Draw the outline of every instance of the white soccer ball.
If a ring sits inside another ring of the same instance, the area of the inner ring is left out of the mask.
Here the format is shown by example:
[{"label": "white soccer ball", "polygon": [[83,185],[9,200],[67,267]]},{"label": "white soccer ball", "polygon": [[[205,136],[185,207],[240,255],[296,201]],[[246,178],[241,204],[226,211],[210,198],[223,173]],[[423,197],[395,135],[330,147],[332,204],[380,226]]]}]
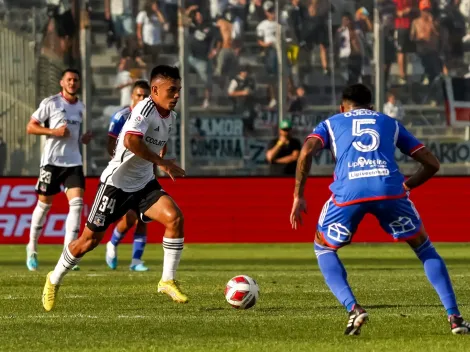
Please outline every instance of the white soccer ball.
[{"label": "white soccer ball", "polygon": [[233,307],[237,309],[249,309],[255,305],[259,297],[259,287],[255,280],[249,276],[243,275],[239,275],[232,278],[227,284],[225,290],[225,297],[228,303]]}]

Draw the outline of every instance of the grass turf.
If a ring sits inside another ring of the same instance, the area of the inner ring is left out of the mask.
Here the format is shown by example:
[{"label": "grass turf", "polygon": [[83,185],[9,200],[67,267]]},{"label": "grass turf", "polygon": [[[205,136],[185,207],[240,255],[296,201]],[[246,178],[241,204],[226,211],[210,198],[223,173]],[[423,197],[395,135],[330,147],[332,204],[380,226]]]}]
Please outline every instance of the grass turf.
[{"label": "grass turf", "polygon": [[[371,319],[358,337],[342,336],[348,317],[325,285],[317,266],[312,246],[308,244],[255,245],[186,245],[178,275],[183,289],[189,295],[190,303],[179,306],[155,291],[161,270],[162,249],[160,245],[148,245],[144,256],[151,271],[144,273],[133,273],[128,270],[131,247],[127,245],[120,246],[120,265],[116,271],[109,270],[104,261],[105,246],[101,245],[80,262],[81,271],[69,273],[64,281],[55,310],[49,313],[43,311],[41,297],[45,276],[55,265],[61,252],[61,246],[39,246],[39,272],[27,272],[24,246],[0,246],[0,351],[219,351],[415,351],[470,350],[470,336],[451,336],[444,310],[423,272],[421,263],[405,245],[354,245],[339,251],[348,272],[350,282],[359,301],[368,311]],[[468,301],[470,295],[469,244],[438,244],[437,249],[447,262],[463,315],[470,316]],[[251,275],[260,284],[260,301],[252,310],[240,311],[231,308],[224,300],[223,291],[227,280],[238,274]]]}]

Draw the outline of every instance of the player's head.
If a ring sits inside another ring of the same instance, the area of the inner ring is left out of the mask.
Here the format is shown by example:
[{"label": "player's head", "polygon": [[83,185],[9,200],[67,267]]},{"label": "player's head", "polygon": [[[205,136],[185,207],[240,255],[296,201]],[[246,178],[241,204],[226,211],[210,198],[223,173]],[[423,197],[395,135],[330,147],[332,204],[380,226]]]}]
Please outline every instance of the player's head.
[{"label": "player's head", "polygon": [[363,108],[372,109],[371,100],[372,102],[372,94],[369,88],[362,84],[354,84],[349,86],[344,89],[342,95],[342,99],[340,108],[341,112],[347,112],[351,110],[359,108]]},{"label": "player's head", "polygon": [[136,106],[136,105],[146,97],[150,95],[150,87],[147,81],[143,80],[139,80],[134,83],[132,91],[131,100],[131,106],[132,108]]},{"label": "player's head", "polygon": [[178,67],[176,67],[165,65],[160,65],[153,68],[150,79],[151,91],[151,96],[154,102],[160,107],[167,110],[173,110],[175,107],[180,97],[181,83],[181,79]]},{"label": "player's head", "polygon": [[69,94],[69,95],[74,96],[76,95],[80,87],[80,74],[78,70],[70,68],[68,68],[62,72],[60,83],[62,90]]}]

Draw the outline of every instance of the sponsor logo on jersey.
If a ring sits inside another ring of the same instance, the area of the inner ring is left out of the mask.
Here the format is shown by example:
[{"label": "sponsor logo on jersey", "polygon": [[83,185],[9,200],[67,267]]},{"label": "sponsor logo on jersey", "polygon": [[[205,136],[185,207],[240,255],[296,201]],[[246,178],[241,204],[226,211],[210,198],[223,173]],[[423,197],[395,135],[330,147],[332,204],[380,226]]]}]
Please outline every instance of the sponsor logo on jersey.
[{"label": "sponsor logo on jersey", "polygon": [[137,122],[141,122],[142,120],[142,116],[138,115],[136,116],[135,117],[135,121]]},{"label": "sponsor logo on jersey", "polygon": [[349,175],[349,179],[353,179],[364,178],[382,176],[389,176],[390,172],[388,169],[382,168],[384,169],[374,169],[357,171],[349,172],[348,177]]},{"label": "sponsor logo on jersey", "polygon": [[149,136],[148,136],[145,138],[146,142],[159,146],[164,146],[166,144],[166,140],[158,140],[153,138]]},{"label": "sponsor logo on jersey", "polygon": [[387,162],[383,160],[379,159],[367,159],[363,157],[360,157],[356,160],[358,161],[348,162],[348,166],[349,168],[364,167],[368,166],[373,167],[379,167],[383,168],[387,167]]}]

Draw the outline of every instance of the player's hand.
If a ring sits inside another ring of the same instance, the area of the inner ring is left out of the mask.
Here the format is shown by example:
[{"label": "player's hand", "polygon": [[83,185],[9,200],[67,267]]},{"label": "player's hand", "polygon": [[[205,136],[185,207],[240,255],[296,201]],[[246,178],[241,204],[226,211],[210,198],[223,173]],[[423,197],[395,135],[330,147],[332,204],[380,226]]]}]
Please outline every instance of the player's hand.
[{"label": "player's hand", "polygon": [[87,131],[86,133],[82,135],[81,140],[82,143],[86,145],[90,142],[93,137],[93,135],[91,131]]},{"label": "player's hand", "polygon": [[298,228],[298,224],[303,225],[303,222],[301,213],[303,212],[307,215],[307,204],[305,199],[296,197],[295,196],[292,209],[290,217],[290,221],[293,229],[297,229]]},{"label": "player's hand", "polygon": [[52,130],[52,132],[53,136],[58,137],[68,137],[70,136],[70,132],[66,124],[65,124],[60,127]]},{"label": "player's hand", "polygon": [[168,160],[163,160],[163,162],[159,165],[160,169],[169,175],[174,182],[176,177],[183,177],[186,175],[185,170],[184,170],[177,165],[175,163],[176,159],[166,159]]}]

